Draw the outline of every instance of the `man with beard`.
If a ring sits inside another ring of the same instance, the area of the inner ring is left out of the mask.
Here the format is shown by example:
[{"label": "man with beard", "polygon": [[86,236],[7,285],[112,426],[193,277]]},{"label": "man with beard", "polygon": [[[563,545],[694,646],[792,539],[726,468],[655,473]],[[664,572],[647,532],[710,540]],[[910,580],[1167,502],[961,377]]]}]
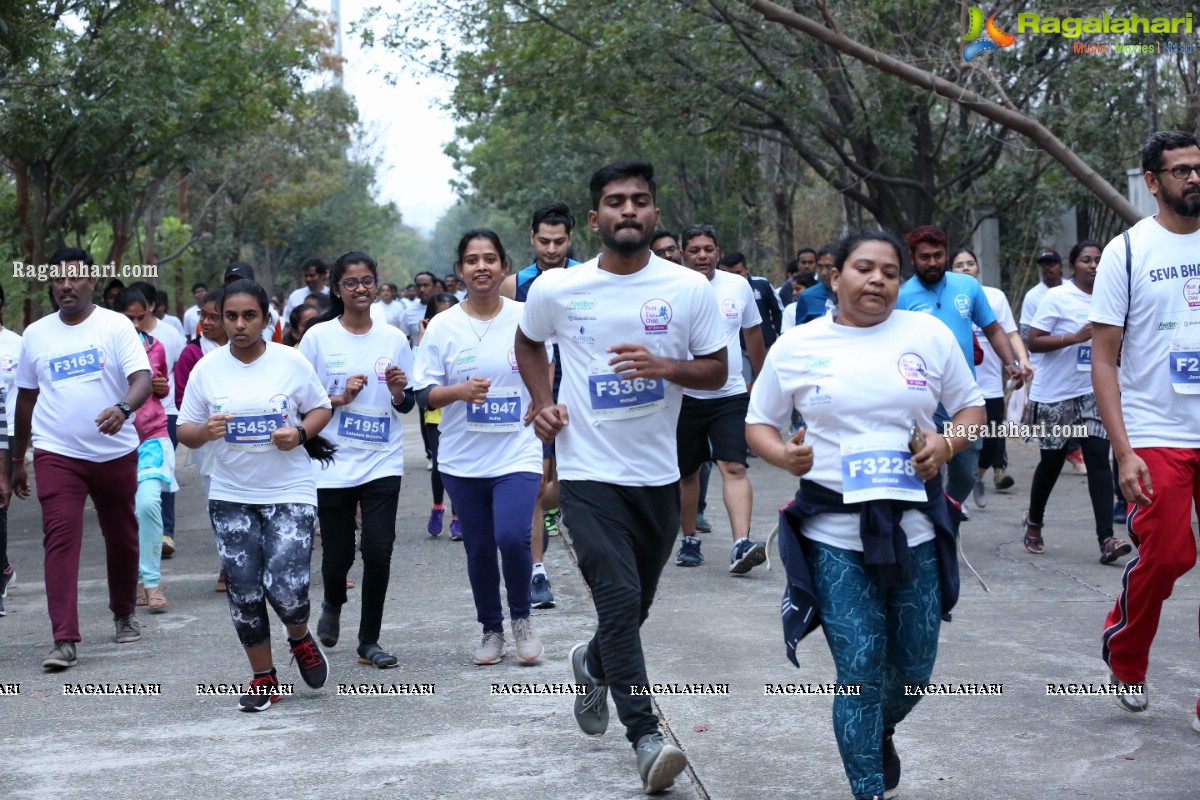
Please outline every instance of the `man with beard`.
[{"label": "man with beard", "polygon": [[[955,336],[974,377],[975,373],[973,323],[981,329],[1000,358],[1007,374],[1018,386],[1026,377],[1006,335],[997,321],[980,283],[970,276],[947,271],[948,258],[946,233],[939,228],[925,224],[908,233],[907,240],[915,266],[915,274],[901,286],[896,308],[932,314],[948,326]],[[948,465],[947,494],[961,505],[971,493],[975,483],[982,440],[977,437],[968,448],[955,455]],[[933,420],[939,429],[951,419],[940,404]]]},{"label": "man with beard", "polygon": [[651,243],[651,252],[660,258],[682,265],[682,255],[676,235],[668,230],[660,228],[654,232],[653,239]]},{"label": "man with beard", "polygon": [[433,295],[437,293],[437,279],[431,272],[421,271],[415,276],[414,280],[417,296],[416,301],[405,309],[403,331],[409,336],[410,344],[415,347],[418,342],[420,334],[420,323],[425,317],[427,307]]},{"label": "man with beard", "polygon": [[[577,266],[578,262],[568,256],[575,220],[566,204],[555,202],[536,210],[531,219],[530,241],[535,257],[534,263],[503,280],[501,295],[525,303],[534,281],[548,270]],[[556,458],[553,442],[543,443],[543,472],[531,527],[531,547],[534,561],[531,590],[531,607],[542,609],[555,607],[555,602],[543,559],[547,535],[558,535],[559,498]],[[562,375],[558,357],[558,348],[555,344],[552,384],[553,395],[557,402]]]},{"label": "man with beard", "polygon": [[[575,721],[587,735],[604,734],[609,720],[607,697],[610,690],[629,741],[633,744],[645,793],[666,790],[687,764],[683,752],[663,738],[652,704],[640,635],[679,524],[679,478],[675,434],[683,388],[718,390],[727,378],[726,348],[713,291],[705,277],[654,256],[650,250],[659,216],[652,165],[639,160],[606,165],[591,177],[589,224],[603,242],[599,257],[571,269],[551,271],[535,283],[526,302],[514,345],[520,373],[533,399],[528,415],[543,441],[557,440],[561,501],[582,572],[592,592],[598,619],[597,634],[570,652],[574,683],[590,687],[574,704]],[[557,336],[563,372],[560,403],[553,399],[544,342]]]},{"label": "man with beard", "polygon": [[[1155,132],[1141,149],[1144,180],[1157,202],[1158,213],[1137,223],[1126,234],[1114,238],[1102,252],[1089,318],[1092,324],[1092,379],[1098,408],[1118,463],[1121,490],[1130,503],[1128,531],[1140,551],[1126,566],[1119,596],[1106,621],[1102,653],[1113,683],[1136,685],[1144,683],[1149,653],[1163,606],[1176,581],[1196,564],[1196,546],[1190,523],[1194,506],[1200,504],[1200,337],[1195,319],[1200,303],[1200,144],[1191,132]],[[1126,711],[1144,711],[1148,704],[1146,693],[1115,697]],[[1192,726],[1200,733],[1200,702]]]},{"label": "man with beard", "polygon": [[23,500],[31,493],[24,457],[32,435],[36,461],[37,492],[42,514],[46,591],[54,644],[42,667],[59,671],[76,665],[76,644],[81,640],[77,605],[79,560],[82,543],[85,501],[91,497],[105,543],[109,598],[118,643],[134,642],[142,635],[135,611],[139,547],[135,503],[139,438],[131,418],[152,392],[150,365],[137,332],[124,315],[92,304],[95,280],[85,275],[93,260],[87,252],[76,248],[61,248],[50,259],[66,276],[52,278],[51,289],[58,312],[39,319],[25,329],[15,384],[19,390],[12,452],[12,491]]},{"label": "man with beard", "polygon": [[281,318],[285,321],[289,319],[292,309],[303,303],[310,294],[329,294],[330,290],[327,284],[328,265],[318,258],[313,258],[306,261],[302,266],[302,278],[305,285],[291,292]]}]

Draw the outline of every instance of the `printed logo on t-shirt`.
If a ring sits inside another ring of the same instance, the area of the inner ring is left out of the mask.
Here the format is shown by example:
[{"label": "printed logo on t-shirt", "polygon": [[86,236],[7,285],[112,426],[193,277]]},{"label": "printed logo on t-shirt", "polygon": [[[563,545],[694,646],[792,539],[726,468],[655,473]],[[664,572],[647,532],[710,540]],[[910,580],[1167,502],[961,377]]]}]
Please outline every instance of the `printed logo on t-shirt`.
[{"label": "printed logo on t-shirt", "polygon": [[329,358],[326,360],[325,365],[326,371],[329,371],[341,369],[345,367],[347,362],[345,357],[339,354]]},{"label": "printed logo on t-shirt", "polygon": [[641,319],[646,333],[664,333],[668,331],[668,327],[672,317],[672,310],[670,304],[662,299],[655,298],[645,302],[641,308]]},{"label": "printed logo on t-shirt", "polygon": [[7,355],[0,356],[0,372],[9,373],[16,369],[17,363],[17,358],[11,355]]},{"label": "printed logo on t-shirt", "polygon": [[1196,308],[1200,307],[1200,278],[1191,278],[1183,286],[1183,293],[1185,300],[1190,308]]},{"label": "printed logo on t-shirt", "polygon": [[919,303],[911,308],[910,310],[917,313],[922,313],[931,314],[934,312],[934,308],[931,304],[925,303]]},{"label": "printed logo on t-shirt", "polygon": [[1160,321],[1157,326],[1157,331],[1162,332],[1175,330],[1178,326],[1178,322],[1173,320],[1168,321]]},{"label": "printed logo on t-shirt", "polygon": [[386,370],[393,365],[393,361],[388,356],[381,356],[374,362],[374,370],[379,382],[386,382]]},{"label": "printed logo on t-shirt", "polygon": [[818,384],[813,386],[813,393],[809,396],[805,398],[805,404],[809,406],[820,406],[827,405],[832,403],[832,399],[831,395],[823,393],[820,385]]},{"label": "printed logo on t-shirt", "polygon": [[457,357],[455,363],[455,368],[460,368],[466,365],[473,363],[478,359],[473,348],[462,351]]},{"label": "printed logo on t-shirt", "polygon": [[598,304],[597,300],[591,299],[569,300],[566,306],[566,310],[571,311],[594,311]]},{"label": "printed logo on t-shirt", "polygon": [[960,314],[964,319],[970,317],[970,300],[968,296],[964,294],[959,294],[954,298],[954,303]]},{"label": "printed logo on t-shirt", "polygon": [[926,364],[921,356],[910,352],[902,355],[898,362],[898,368],[900,373],[904,378],[909,386],[922,388],[927,386],[927,369]]},{"label": "printed logo on t-shirt", "polygon": [[831,357],[813,357],[800,361],[799,366],[798,374],[802,376],[813,377],[826,377],[830,375],[828,370],[832,362]]},{"label": "printed logo on t-shirt", "polygon": [[729,298],[721,300],[721,307],[722,311],[727,318],[735,319],[739,317],[739,309],[735,300]]},{"label": "printed logo on t-shirt", "polygon": [[577,333],[571,335],[570,338],[574,343],[588,345],[597,343],[595,337],[587,333],[587,329],[582,324],[579,328]]},{"label": "printed logo on t-shirt", "polygon": [[515,352],[515,347],[510,347],[508,351],[508,359],[512,372],[518,372],[518,364]]}]

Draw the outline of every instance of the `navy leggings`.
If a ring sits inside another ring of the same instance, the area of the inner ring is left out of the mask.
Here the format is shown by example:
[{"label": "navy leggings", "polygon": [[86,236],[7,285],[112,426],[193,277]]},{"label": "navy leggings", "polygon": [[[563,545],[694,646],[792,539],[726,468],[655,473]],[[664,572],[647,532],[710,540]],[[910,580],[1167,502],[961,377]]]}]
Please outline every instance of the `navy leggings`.
[{"label": "navy leggings", "polygon": [[532,570],[531,523],[541,476],[535,473],[515,473],[492,478],[465,478],[443,473],[442,477],[460,521],[467,558],[467,569],[479,621],[485,632],[503,632],[503,618],[500,596],[501,567],[497,562],[497,548],[499,550],[511,619],[529,618]]}]

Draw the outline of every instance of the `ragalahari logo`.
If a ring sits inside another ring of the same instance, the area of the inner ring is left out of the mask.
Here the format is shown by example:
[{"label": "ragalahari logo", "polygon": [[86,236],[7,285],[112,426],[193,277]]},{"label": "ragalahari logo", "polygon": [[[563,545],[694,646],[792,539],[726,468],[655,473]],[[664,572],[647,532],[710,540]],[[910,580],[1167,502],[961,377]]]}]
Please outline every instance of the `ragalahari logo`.
[{"label": "ragalahari logo", "polygon": [[[1016,41],[1014,36],[1002,30],[996,25],[994,13],[988,17],[985,25],[983,11],[977,7],[970,7],[968,17],[968,25],[966,33],[962,37],[962,41],[969,42],[963,49],[962,54],[965,61],[969,62],[977,56],[983,53],[1009,47]],[[985,31],[988,38],[979,38]]]}]

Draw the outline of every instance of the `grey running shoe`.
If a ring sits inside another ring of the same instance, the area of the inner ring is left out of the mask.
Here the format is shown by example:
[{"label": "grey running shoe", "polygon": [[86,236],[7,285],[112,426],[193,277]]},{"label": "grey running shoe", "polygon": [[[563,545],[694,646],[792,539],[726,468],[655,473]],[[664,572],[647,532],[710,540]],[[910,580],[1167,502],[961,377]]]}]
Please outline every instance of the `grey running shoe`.
[{"label": "grey running shoe", "polygon": [[697,514],[696,523],[696,530],[700,533],[711,533],[713,529],[710,523],[706,519],[703,513]]},{"label": "grey running shoe", "polygon": [[1122,692],[1114,696],[1119,707],[1132,713],[1139,713],[1148,709],[1149,702],[1145,684],[1128,684],[1120,680],[1110,669],[1108,675],[1110,684],[1122,688]]},{"label": "grey running shoe", "polygon": [[609,723],[608,694],[607,686],[600,685],[589,673],[586,666],[587,643],[580,643],[572,649],[569,657],[573,672],[574,684],[588,686],[587,694],[575,696],[573,713],[576,721],[582,731],[589,735],[600,735],[606,732]]},{"label": "grey running shoe", "polygon": [[499,663],[505,655],[505,640],[502,632],[490,631],[483,634],[480,646],[475,650],[472,661],[477,665],[491,665]]},{"label": "grey running shoe", "polygon": [[972,491],[973,499],[976,506],[981,509],[986,508],[988,503],[987,490],[982,476],[978,476],[976,480]]},{"label": "grey running shoe", "polygon": [[736,575],[742,575],[747,573],[754,567],[763,563],[766,558],[766,546],[762,543],[753,541],[748,538],[744,538],[737,541],[732,548],[729,572]]},{"label": "grey running shoe", "polygon": [[997,491],[1004,491],[1013,487],[1016,481],[1002,469],[994,469],[994,486]]},{"label": "grey running shoe", "polygon": [[49,671],[56,671],[75,666],[77,662],[77,653],[75,641],[60,640],[55,642],[54,646],[42,663],[43,669]]},{"label": "grey running shoe", "polygon": [[134,613],[124,615],[114,615],[115,633],[117,643],[129,643],[139,640],[141,636],[141,628],[140,623]]},{"label": "grey running shoe", "polygon": [[687,759],[683,751],[669,742],[660,731],[640,736],[635,748],[639,773],[643,782],[643,792],[648,795],[663,791],[673,786],[676,777],[687,767]]},{"label": "grey running shoe", "polygon": [[525,665],[531,665],[537,663],[544,653],[544,648],[541,640],[532,622],[528,617],[519,619],[513,619],[511,624],[517,650],[517,655],[519,662]]},{"label": "grey running shoe", "polygon": [[329,648],[335,647],[338,641],[340,633],[340,607],[335,607],[323,602],[317,628],[317,637],[322,645]]}]

